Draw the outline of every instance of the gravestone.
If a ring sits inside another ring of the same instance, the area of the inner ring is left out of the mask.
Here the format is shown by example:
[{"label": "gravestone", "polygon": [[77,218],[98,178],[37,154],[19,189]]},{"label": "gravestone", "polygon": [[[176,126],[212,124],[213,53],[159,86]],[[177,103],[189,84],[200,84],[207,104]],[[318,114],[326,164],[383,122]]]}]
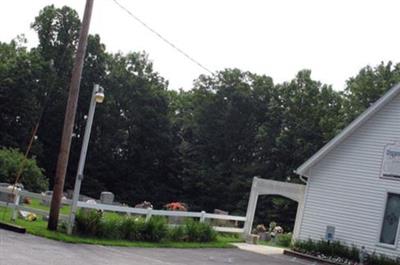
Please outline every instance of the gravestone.
[{"label": "gravestone", "polygon": [[[214,219],[212,223],[214,224],[212,225],[219,226],[229,227],[232,226],[237,226],[237,224],[229,220],[226,220]],[[230,212],[219,209],[214,209],[214,214],[227,215],[229,215],[229,213]]]},{"label": "gravestone", "polygon": [[41,204],[46,206],[50,206],[53,193],[53,191],[46,191],[41,193],[42,197]]},{"label": "gravestone", "polygon": [[214,213],[217,214],[225,215],[229,215],[229,212],[228,211],[224,211],[219,209],[214,209]]},{"label": "gravestone", "polygon": [[102,192],[101,193],[100,198],[100,202],[103,204],[113,204],[114,198],[114,194],[111,192],[104,191]]},{"label": "gravestone", "polygon": [[[5,192],[1,192],[0,190],[0,201],[4,202],[13,203],[14,201],[14,196],[12,194]],[[8,183],[0,183],[0,187],[5,188],[7,188],[12,185]]]},{"label": "gravestone", "polygon": [[[47,190],[49,191],[42,192],[41,195],[42,195],[41,204],[46,206],[50,206],[51,204],[52,199],[53,191]],[[67,198],[65,193],[63,193],[62,201],[62,205],[67,205],[67,203],[65,201]]]}]

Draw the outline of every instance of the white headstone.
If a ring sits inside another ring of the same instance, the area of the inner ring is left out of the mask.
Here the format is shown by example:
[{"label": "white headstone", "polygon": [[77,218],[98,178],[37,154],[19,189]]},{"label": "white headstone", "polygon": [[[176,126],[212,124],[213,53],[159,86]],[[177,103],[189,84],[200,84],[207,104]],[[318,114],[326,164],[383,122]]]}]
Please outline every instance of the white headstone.
[{"label": "white headstone", "polygon": [[103,204],[113,204],[114,198],[114,194],[111,192],[103,191],[105,192],[101,192],[100,198],[100,202]]}]

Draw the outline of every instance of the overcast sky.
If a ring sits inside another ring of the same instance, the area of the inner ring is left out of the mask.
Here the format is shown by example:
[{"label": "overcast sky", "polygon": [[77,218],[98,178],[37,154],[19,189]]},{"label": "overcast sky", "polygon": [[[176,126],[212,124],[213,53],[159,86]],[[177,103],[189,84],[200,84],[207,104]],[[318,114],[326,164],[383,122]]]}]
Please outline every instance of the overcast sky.
[{"label": "overcast sky", "polygon": [[[176,45],[213,71],[234,67],[273,77],[275,83],[292,79],[298,71],[305,68],[311,69],[313,78],[334,86],[336,90],[343,89],[347,78],[356,74],[360,68],[368,64],[376,65],[381,61],[389,61],[400,62],[400,48],[399,19],[400,1],[378,0],[374,1],[356,0],[279,0],[274,1],[260,0],[120,0],[118,1]],[[100,34],[102,41],[110,52],[146,51],[153,62],[155,70],[168,80],[172,89],[191,89],[192,81],[205,71],[171,48],[130,17],[111,0],[95,0],[90,32]],[[30,45],[36,45],[37,41],[35,33],[30,28],[30,24],[41,8],[49,4],[54,4],[58,7],[68,5],[77,10],[82,18],[85,0],[2,0],[0,11],[0,41],[7,42],[23,32],[28,39]]]}]

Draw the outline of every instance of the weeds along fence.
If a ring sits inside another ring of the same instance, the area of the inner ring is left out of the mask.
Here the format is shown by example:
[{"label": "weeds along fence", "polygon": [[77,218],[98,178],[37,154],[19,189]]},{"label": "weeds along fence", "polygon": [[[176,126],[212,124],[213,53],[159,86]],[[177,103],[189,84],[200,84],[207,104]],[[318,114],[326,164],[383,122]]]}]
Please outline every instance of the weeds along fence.
[{"label": "weeds along fence", "polygon": [[[145,216],[146,222],[153,216],[192,218],[198,218],[200,222],[205,222],[211,220],[218,220],[218,223],[225,223],[223,224],[218,224],[213,226],[214,230],[219,232],[234,233],[242,234],[244,231],[242,223],[246,222],[246,217],[240,216],[228,215],[209,213],[204,211],[198,212],[157,210],[149,208],[148,209],[136,208],[130,207],[96,203],[96,204],[79,201],[78,204],[78,208],[101,210],[103,211],[119,213],[129,215],[138,215]],[[17,189],[13,191],[4,187],[0,187],[0,206],[6,207],[12,209],[12,218],[14,221],[17,217],[19,210],[35,213],[36,214],[45,217],[49,215],[49,209],[40,209],[24,205],[21,200],[26,197],[37,199],[41,201],[51,202],[51,195],[46,195]],[[72,200],[68,199],[62,199],[62,205],[72,205]],[[68,215],[60,214],[59,218],[63,221],[68,221]],[[229,226],[233,224],[235,227]],[[236,227],[240,224],[241,227]]]}]

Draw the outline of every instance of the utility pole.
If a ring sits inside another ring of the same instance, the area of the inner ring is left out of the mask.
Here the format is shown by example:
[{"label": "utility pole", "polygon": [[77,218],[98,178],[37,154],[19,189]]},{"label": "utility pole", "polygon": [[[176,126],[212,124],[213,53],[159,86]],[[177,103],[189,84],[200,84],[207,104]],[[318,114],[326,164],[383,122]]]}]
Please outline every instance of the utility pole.
[{"label": "utility pole", "polygon": [[79,94],[80,83],[87,43],[88,33],[94,0],[86,0],[86,4],[82,23],[80,31],[79,41],[73,68],[72,73],[69,90],[69,95],[66,110],[62,135],[60,149],[58,157],[55,180],[54,185],[48,224],[48,230],[57,230],[59,212],[63,195],[63,191],[69,156],[72,136]]}]

